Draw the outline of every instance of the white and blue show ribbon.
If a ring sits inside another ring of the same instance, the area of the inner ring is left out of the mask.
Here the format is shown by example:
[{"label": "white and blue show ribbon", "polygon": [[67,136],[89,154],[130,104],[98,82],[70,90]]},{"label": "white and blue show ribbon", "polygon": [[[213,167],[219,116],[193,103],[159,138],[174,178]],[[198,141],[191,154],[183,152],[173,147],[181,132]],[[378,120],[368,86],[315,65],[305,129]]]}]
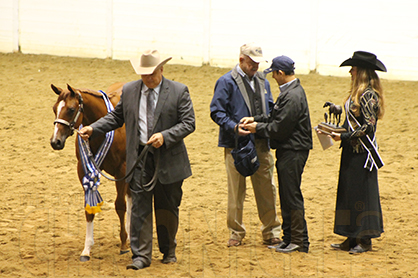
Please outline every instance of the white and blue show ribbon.
[{"label": "white and blue show ribbon", "polygon": [[[85,196],[85,210],[90,214],[94,214],[100,212],[103,204],[103,200],[98,190],[98,187],[100,183],[100,174],[89,157],[87,147],[83,145],[87,143],[78,135],[79,150],[83,169],[85,174],[82,180],[82,184],[84,188]],[[105,134],[105,139],[98,150],[94,157],[97,167],[100,167],[110,148],[112,144],[114,137],[114,131],[111,131]],[[107,95],[102,91],[98,91],[101,92],[108,111],[109,112],[113,110],[113,106],[110,101]],[[80,125],[80,129],[83,127]]]}]

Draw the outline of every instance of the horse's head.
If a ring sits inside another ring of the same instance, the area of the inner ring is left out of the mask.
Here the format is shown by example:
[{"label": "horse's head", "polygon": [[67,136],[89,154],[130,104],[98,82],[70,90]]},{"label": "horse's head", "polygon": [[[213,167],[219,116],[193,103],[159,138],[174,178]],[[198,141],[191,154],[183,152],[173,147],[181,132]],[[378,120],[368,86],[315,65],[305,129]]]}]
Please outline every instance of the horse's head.
[{"label": "horse's head", "polygon": [[330,106],[334,105],[333,104],[333,103],[327,101],[326,103],[325,101],[325,105],[324,103],[323,108]]},{"label": "horse's head", "polygon": [[82,121],[83,104],[83,100],[81,95],[78,90],[73,88],[67,84],[67,89],[62,89],[55,86],[51,83],[51,88],[58,96],[57,100],[53,107],[56,118],[54,122],[54,132],[50,140],[50,143],[53,149],[60,150],[64,148],[66,139],[73,134],[75,128],[78,128]]}]

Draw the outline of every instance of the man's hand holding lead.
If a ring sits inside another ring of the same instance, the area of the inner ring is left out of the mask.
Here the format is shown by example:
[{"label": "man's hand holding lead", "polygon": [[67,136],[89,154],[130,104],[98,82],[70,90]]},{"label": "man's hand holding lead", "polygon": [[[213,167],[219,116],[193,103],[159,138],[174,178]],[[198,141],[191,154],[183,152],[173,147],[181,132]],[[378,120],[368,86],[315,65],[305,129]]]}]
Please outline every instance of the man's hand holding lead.
[{"label": "man's hand holding lead", "polygon": [[150,144],[155,148],[159,148],[163,145],[164,141],[164,137],[163,137],[162,133],[154,133],[149,139],[147,143],[147,145]]},{"label": "man's hand holding lead", "polygon": [[79,129],[78,133],[81,137],[82,139],[87,140],[91,136],[93,132],[93,128],[89,126],[84,126],[80,131]]}]

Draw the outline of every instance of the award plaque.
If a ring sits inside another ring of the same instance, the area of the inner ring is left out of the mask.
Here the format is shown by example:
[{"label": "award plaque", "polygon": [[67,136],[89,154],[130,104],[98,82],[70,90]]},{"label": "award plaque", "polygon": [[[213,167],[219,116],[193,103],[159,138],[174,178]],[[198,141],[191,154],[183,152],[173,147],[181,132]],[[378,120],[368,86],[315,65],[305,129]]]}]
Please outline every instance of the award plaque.
[{"label": "award plaque", "polygon": [[341,118],[342,111],[342,107],[338,105],[336,105],[330,102],[326,102],[323,107],[329,107],[328,113],[324,113],[325,122],[321,122],[318,126],[318,130],[322,132],[331,136],[332,132],[337,133],[341,133],[346,132],[345,128],[339,126],[339,125]]}]

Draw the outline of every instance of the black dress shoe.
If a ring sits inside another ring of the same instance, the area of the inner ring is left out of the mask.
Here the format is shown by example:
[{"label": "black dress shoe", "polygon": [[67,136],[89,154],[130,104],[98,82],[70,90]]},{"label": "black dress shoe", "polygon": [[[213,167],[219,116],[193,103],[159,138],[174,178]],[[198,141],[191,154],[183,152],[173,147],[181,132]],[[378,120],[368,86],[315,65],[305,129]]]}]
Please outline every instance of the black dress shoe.
[{"label": "black dress shoe", "polygon": [[349,253],[352,254],[357,254],[366,252],[372,250],[372,245],[366,245],[359,243],[359,244],[349,250]]},{"label": "black dress shoe", "polygon": [[144,265],[146,264],[141,261],[134,261],[136,262],[131,263],[133,264],[127,265],[126,269],[130,269],[137,270],[145,268],[149,266],[150,265]]},{"label": "black dress shoe", "polygon": [[289,244],[290,243],[286,243],[283,241],[281,242],[277,245],[269,245],[268,248],[271,249],[282,249],[286,248]]},{"label": "black dress shoe", "polygon": [[350,240],[347,238],[345,241],[339,244],[331,244],[331,247],[337,250],[345,251],[349,251],[350,249]]},{"label": "black dress shoe", "polygon": [[162,260],[160,261],[164,264],[175,263],[177,262],[177,260],[175,256],[164,256]]},{"label": "black dress shoe", "polygon": [[282,248],[279,248],[281,247],[276,248],[276,252],[286,253],[290,253],[295,251],[299,251],[301,248],[302,247],[298,245],[293,243],[288,244],[286,247]]}]

